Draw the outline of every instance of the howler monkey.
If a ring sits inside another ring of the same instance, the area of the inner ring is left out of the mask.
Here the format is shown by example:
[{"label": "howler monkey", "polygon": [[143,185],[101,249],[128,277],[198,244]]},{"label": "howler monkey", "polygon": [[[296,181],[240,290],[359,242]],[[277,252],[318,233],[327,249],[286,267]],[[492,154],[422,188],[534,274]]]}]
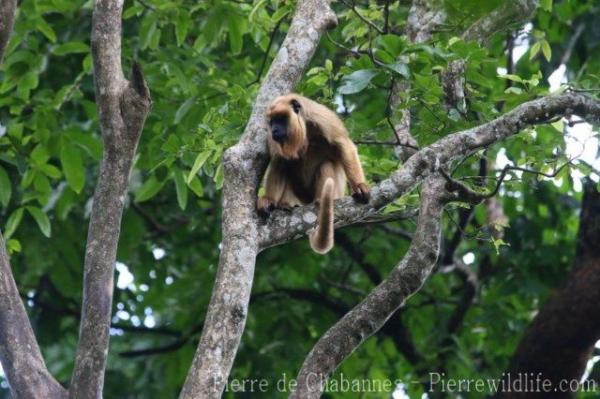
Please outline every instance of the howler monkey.
[{"label": "howler monkey", "polygon": [[288,209],[292,207],[318,201],[320,206],[316,229],[309,234],[311,248],[317,253],[324,254],[333,247],[333,201],[344,195],[348,179],[354,199],[362,203],[367,203],[369,199],[369,191],[355,145],[351,140],[343,123],[335,113],[325,106],[300,95],[292,93],[275,99],[268,107],[267,114],[269,125],[268,145],[271,158],[265,178],[265,195],[258,199],[257,208],[260,214],[266,215],[275,208]]}]

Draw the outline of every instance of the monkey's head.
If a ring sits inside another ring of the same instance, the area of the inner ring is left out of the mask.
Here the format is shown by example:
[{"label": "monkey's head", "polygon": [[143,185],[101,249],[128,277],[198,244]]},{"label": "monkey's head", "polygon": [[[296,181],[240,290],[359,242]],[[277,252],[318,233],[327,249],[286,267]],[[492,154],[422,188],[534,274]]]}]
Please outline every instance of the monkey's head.
[{"label": "monkey's head", "polygon": [[267,110],[267,116],[269,124],[269,130],[268,143],[271,154],[277,156],[287,159],[297,159],[303,155],[306,151],[308,142],[307,140],[306,123],[303,114],[303,110],[302,99],[298,96],[293,94],[277,97],[270,105]]}]

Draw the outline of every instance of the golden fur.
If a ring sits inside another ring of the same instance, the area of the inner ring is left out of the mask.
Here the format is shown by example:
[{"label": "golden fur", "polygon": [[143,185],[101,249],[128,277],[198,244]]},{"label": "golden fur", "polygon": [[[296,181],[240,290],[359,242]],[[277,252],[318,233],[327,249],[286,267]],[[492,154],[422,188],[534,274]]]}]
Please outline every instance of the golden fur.
[{"label": "golden fur", "polygon": [[[288,208],[317,201],[321,204],[315,231],[310,234],[310,242],[312,249],[319,253],[327,253],[333,247],[333,201],[344,195],[348,179],[354,198],[361,202],[368,203],[369,191],[355,145],[351,140],[343,123],[335,113],[326,107],[305,97],[292,93],[275,99],[268,107],[267,114],[271,128],[267,139],[271,160],[265,178],[265,195],[258,200],[257,209],[262,214],[267,214],[274,208]],[[285,138],[274,139],[275,134],[274,129],[280,134],[284,134]],[[274,123],[280,124],[274,128]]]}]

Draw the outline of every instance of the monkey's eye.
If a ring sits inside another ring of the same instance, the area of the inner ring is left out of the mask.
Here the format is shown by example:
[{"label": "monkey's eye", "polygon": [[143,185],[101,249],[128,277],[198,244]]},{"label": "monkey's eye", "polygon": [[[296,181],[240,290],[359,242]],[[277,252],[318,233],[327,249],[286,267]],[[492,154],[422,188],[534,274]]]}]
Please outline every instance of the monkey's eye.
[{"label": "monkey's eye", "polygon": [[299,113],[300,109],[301,109],[301,105],[300,104],[297,100],[293,99],[292,101],[291,99],[291,104],[293,109],[295,113]]}]

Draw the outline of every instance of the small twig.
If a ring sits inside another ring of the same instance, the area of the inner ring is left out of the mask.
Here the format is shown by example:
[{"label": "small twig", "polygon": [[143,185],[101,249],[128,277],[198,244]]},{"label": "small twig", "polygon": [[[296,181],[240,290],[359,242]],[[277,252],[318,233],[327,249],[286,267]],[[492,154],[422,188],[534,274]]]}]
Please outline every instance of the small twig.
[{"label": "small twig", "polygon": [[348,47],[338,42],[334,39],[331,36],[328,32],[326,32],[326,36],[329,41],[337,47],[351,54],[356,57],[360,57],[362,55],[367,53],[365,51],[355,50]]},{"label": "small twig", "polygon": [[581,22],[583,23],[578,24],[575,30],[568,43],[565,51],[562,56],[560,60],[559,65],[566,64],[570,58],[573,50],[581,34],[585,28],[585,23]]},{"label": "small twig", "polygon": [[446,189],[451,192],[458,192],[459,198],[473,204],[477,204],[483,200],[495,196],[498,192],[506,176],[509,171],[520,171],[525,173],[529,173],[550,178],[556,177],[564,167],[571,164],[576,157],[570,159],[551,173],[545,173],[538,170],[515,166],[506,165],[502,170],[495,187],[492,191],[482,192],[476,192],[463,183],[452,178],[442,169],[440,169],[440,173],[447,182]]},{"label": "small twig", "polygon": [[359,13],[354,3],[350,4],[344,0],[340,0],[341,4],[342,3],[352,10],[359,18],[360,19],[372,28],[376,30],[379,34],[385,34],[386,32],[371,21],[366,18]]},{"label": "small twig", "polygon": [[145,1],[141,0],[137,0],[142,6],[148,10],[153,11],[155,11],[155,8],[152,6],[146,3]]},{"label": "small twig", "polygon": [[401,146],[406,147],[417,150],[420,148],[413,146],[409,144],[404,144],[400,142],[394,141],[382,141],[365,139],[363,140],[354,140],[355,144],[368,145],[375,145],[396,146]]},{"label": "small twig", "polygon": [[274,42],[274,40],[284,19],[285,18],[281,18],[276,24],[273,29],[270,35],[269,41],[262,60],[256,79],[246,86],[251,86],[255,84],[260,82],[263,73],[266,66],[267,60],[268,60],[270,51]]}]

